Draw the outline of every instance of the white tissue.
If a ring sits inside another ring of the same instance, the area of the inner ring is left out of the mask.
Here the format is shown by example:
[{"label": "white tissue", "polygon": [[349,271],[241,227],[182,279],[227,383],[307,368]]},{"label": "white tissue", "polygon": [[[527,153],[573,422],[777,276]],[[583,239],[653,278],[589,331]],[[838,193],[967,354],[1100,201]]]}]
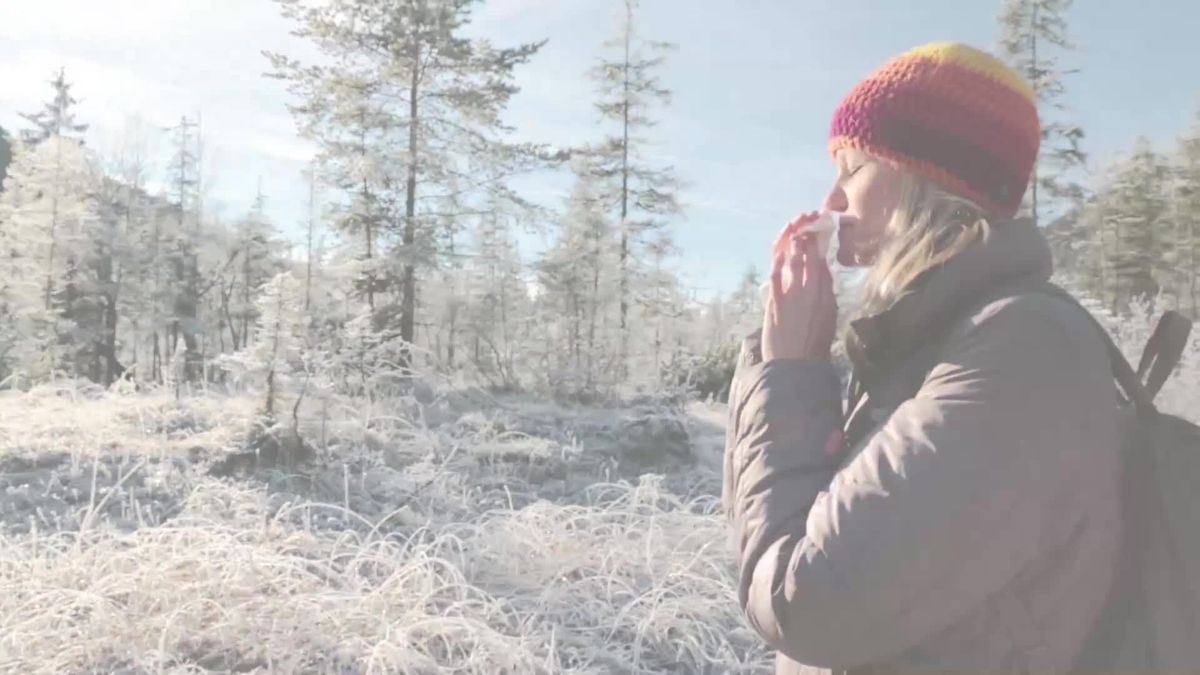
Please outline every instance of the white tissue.
[{"label": "white tissue", "polygon": [[[840,224],[840,213],[825,211],[820,213],[816,220],[799,228],[798,232],[812,232],[816,234],[818,250],[822,257],[827,257],[831,241]],[[769,269],[768,278],[760,287],[760,297],[765,310],[769,294],[770,286]]]},{"label": "white tissue", "polygon": [[816,233],[819,254],[823,257],[827,256],[830,244],[833,234],[837,231],[840,221],[840,214],[826,211],[821,213],[817,220],[800,228],[800,232],[811,232]]}]

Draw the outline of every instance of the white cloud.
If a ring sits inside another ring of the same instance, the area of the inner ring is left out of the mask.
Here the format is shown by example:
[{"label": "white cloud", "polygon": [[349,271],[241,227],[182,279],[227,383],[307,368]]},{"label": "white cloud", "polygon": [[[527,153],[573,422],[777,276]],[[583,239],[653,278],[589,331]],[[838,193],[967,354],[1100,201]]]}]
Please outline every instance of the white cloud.
[{"label": "white cloud", "polygon": [[494,21],[502,21],[520,17],[534,11],[556,11],[561,10],[563,4],[562,0],[490,0],[479,8],[476,12],[476,16],[481,22]]},{"label": "white cloud", "polygon": [[62,40],[117,38],[154,35],[166,25],[186,18],[189,5],[194,8],[198,3],[185,0],[109,0],[101,2],[94,0],[18,0],[0,5],[0,36],[24,40],[47,38]]}]

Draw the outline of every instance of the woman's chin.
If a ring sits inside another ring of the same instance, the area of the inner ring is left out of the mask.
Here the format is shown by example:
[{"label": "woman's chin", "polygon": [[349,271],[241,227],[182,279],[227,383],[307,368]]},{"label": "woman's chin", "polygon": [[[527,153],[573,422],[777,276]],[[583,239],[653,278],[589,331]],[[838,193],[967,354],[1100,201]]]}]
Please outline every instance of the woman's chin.
[{"label": "woman's chin", "polygon": [[836,255],[836,259],[839,265],[847,268],[864,266],[860,258],[851,247],[839,246]]}]

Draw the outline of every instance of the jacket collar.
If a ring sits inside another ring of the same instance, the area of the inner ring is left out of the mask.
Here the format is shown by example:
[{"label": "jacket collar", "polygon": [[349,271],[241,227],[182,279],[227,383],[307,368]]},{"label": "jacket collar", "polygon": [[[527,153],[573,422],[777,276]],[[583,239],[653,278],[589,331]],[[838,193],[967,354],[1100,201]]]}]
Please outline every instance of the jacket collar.
[{"label": "jacket collar", "polygon": [[929,337],[946,328],[945,323],[965,309],[968,304],[990,288],[1024,281],[1041,282],[1048,281],[1053,272],[1052,253],[1044,235],[1030,218],[993,222],[989,237],[972,245],[943,264],[921,274],[891,306],[879,312],[852,321],[846,334],[845,347],[858,379],[869,388]]}]

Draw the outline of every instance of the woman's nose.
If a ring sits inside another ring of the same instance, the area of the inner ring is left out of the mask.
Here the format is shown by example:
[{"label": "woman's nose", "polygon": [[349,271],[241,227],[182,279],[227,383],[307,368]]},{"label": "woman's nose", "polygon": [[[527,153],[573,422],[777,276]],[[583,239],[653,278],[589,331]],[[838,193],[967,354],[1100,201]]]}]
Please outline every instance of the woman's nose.
[{"label": "woman's nose", "polygon": [[822,206],[823,211],[824,210],[842,213],[846,211],[848,207],[848,201],[844,191],[839,185],[835,185],[827,194]]}]

